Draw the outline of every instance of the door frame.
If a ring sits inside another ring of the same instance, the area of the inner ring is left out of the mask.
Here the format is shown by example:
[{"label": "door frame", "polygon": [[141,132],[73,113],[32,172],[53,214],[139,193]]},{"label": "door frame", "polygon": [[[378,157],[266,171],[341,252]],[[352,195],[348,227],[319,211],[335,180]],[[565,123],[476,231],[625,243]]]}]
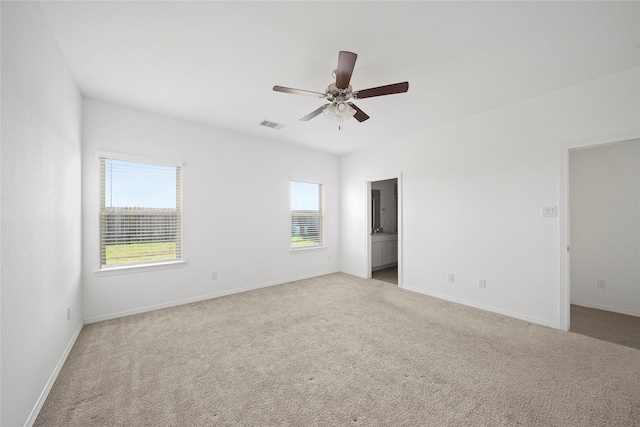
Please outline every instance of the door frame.
[{"label": "door frame", "polygon": [[571,299],[570,278],[570,230],[569,193],[570,189],[569,174],[569,159],[570,151],[574,150],[627,142],[640,138],[640,130],[598,137],[564,143],[560,145],[559,204],[559,253],[560,257],[559,264],[559,318],[558,329],[565,331],[570,331],[570,303]]},{"label": "door frame", "polygon": [[402,172],[393,172],[366,178],[365,187],[366,195],[365,199],[366,205],[364,212],[366,212],[365,231],[366,239],[366,246],[365,250],[366,258],[366,273],[365,278],[372,278],[371,269],[371,233],[372,225],[370,211],[371,201],[371,183],[373,182],[393,179],[397,179],[397,201],[398,205],[397,220],[398,228],[397,232],[398,238],[398,287],[403,288],[403,275],[402,271],[403,259],[403,221],[402,208],[403,204],[402,189]]}]

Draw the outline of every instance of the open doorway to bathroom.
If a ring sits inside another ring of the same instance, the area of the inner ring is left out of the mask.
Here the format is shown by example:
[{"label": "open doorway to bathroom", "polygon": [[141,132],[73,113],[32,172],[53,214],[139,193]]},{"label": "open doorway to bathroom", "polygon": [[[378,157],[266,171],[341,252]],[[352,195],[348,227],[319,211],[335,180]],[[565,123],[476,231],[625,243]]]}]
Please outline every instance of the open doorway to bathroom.
[{"label": "open doorway to bathroom", "polygon": [[570,331],[634,348],[640,348],[640,139],[587,147],[581,147],[569,151],[569,217],[570,253],[569,257],[570,279]]},{"label": "open doorway to bathroom", "polygon": [[398,203],[398,178],[393,178],[370,182],[369,222],[370,226],[370,265],[372,278],[398,284],[398,247],[399,216]]}]

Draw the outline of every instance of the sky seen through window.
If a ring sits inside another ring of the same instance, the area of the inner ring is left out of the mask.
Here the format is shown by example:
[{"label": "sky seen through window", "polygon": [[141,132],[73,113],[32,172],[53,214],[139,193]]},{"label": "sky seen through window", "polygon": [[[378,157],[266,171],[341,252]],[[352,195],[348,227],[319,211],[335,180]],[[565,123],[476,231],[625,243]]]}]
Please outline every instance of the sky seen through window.
[{"label": "sky seen through window", "polygon": [[176,209],[176,167],[111,159],[105,159],[104,169],[105,173],[105,207],[112,208],[161,208]]}]

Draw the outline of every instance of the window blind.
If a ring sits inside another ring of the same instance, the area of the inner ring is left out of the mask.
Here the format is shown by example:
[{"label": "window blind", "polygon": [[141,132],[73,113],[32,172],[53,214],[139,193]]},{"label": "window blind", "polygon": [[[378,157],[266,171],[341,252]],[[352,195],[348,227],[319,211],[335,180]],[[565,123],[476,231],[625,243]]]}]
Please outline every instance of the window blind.
[{"label": "window blind", "polygon": [[299,249],[323,245],[324,215],[323,185],[321,184],[297,181],[291,181],[291,187],[290,191],[291,199],[291,249]]},{"label": "window blind", "polygon": [[150,263],[182,259],[182,168],[178,166],[171,166],[100,157],[101,189],[100,206],[100,249],[101,267],[107,267],[128,264]]}]

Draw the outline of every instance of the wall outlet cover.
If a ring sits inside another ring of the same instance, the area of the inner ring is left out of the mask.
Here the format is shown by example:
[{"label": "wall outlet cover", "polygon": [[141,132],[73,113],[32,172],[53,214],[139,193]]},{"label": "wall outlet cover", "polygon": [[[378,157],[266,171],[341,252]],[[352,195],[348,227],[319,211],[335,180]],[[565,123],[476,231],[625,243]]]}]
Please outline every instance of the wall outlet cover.
[{"label": "wall outlet cover", "polygon": [[558,207],[556,206],[541,206],[540,211],[541,216],[544,217],[557,217],[558,213]]}]

